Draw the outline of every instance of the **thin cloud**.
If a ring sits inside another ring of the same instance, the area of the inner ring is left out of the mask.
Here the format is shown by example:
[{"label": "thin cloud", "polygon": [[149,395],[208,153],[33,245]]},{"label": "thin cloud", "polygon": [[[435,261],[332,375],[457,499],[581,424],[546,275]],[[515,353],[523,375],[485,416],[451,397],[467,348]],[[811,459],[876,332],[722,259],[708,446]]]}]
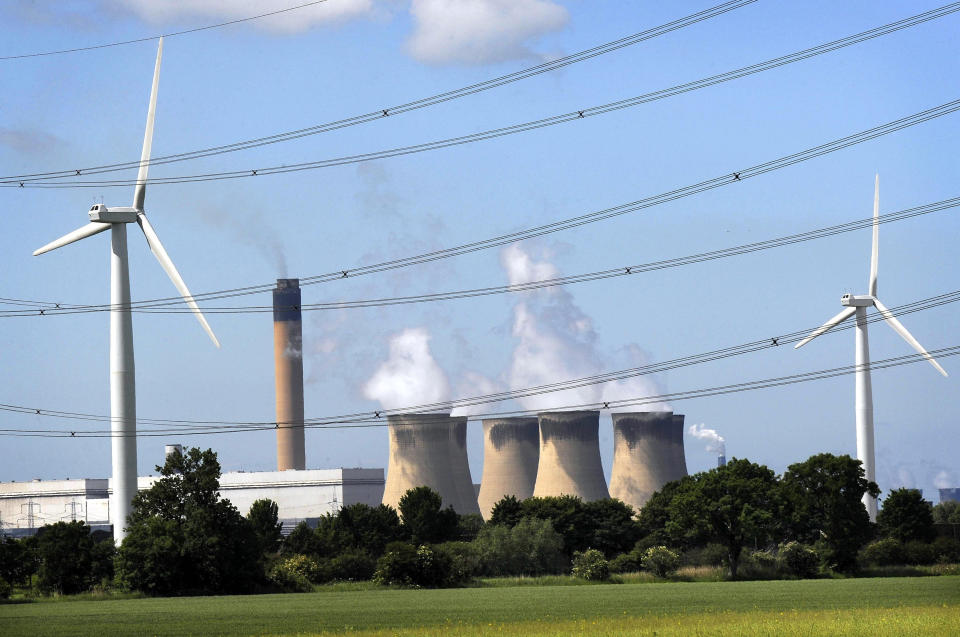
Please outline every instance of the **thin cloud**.
[{"label": "thin cloud", "polygon": [[565,26],[569,18],[566,9],[548,0],[412,0],[410,11],[415,21],[415,30],[408,43],[408,50],[415,59],[431,64],[458,64],[471,65],[500,62],[537,56],[528,44],[536,38]]}]

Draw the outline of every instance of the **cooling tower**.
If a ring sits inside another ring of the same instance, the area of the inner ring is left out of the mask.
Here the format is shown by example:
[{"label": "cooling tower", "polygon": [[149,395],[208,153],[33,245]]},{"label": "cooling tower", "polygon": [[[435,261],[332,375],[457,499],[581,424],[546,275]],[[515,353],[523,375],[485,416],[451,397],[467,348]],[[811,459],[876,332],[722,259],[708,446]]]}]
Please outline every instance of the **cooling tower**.
[{"label": "cooling tower", "polygon": [[609,497],[601,463],[599,447],[599,411],[571,411],[567,412],[545,412],[539,414],[540,448],[537,476],[533,496],[538,497],[568,495],[578,496],[586,502]]},{"label": "cooling tower", "polygon": [[399,500],[409,489],[420,486],[427,486],[440,493],[443,507],[452,506],[459,514],[478,513],[476,501],[472,495],[465,497],[464,482],[472,489],[465,445],[466,419],[452,418],[448,414],[418,413],[387,415],[390,453],[382,503],[398,509]]},{"label": "cooling tower", "polygon": [[652,494],[668,482],[679,479],[687,475],[683,441],[683,426],[684,416],[666,412],[613,413],[614,453],[610,487],[611,497],[617,498],[639,510],[650,498]]},{"label": "cooling tower", "polygon": [[484,464],[478,502],[481,513],[485,519],[489,519],[495,504],[509,494],[521,500],[532,497],[536,480],[539,455],[539,438],[538,419],[534,417],[483,419],[484,445]]},{"label": "cooling tower", "polygon": [[273,290],[275,382],[276,393],[277,451],[277,470],[305,469],[304,416],[303,387],[301,297],[298,279],[277,279],[277,288]]},{"label": "cooling tower", "polygon": [[470,472],[466,443],[467,423],[467,417],[450,417],[449,442],[450,448],[449,452],[452,475],[456,485],[458,505],[454,504],[454,508],[460,515],[473,514],[480,514],[477,497]]}]

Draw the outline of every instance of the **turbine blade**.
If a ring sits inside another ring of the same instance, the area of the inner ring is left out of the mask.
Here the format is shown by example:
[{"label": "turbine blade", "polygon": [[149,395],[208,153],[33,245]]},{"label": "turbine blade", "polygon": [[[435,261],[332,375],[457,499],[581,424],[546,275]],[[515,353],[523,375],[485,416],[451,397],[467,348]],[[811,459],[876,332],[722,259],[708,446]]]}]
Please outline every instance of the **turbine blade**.
[{"label": "turbine blade", "polygon": [[945,378],[948,374],[892,314],[878,299],[874,298],[874,303],[876,308],[886,321],[901,337],[934,366]]},{"label": "turbine blade", "polygon": [[820,327],[815,330],[803,340],[796,344],[794,348],[796,349],[802,346],[831,329],[853,315],[856,311],[856,307],[849,307],[830,319]]},{"label": "turbine blade", "polygon": [[869,291],[870,295],[876,297],[877,293],[878,273],[878,230],[879,226],[878,221],[879,199],[879,174],[877,174],[875,180],[875,192],[873,213],[872,234],[871,271],[870,270]]},{"label": "turbine blade", "polygon": [[110,228],[112,224],[108,223],[94,222],[89,223],[47,244],[33,252],[33,256],[37,256],[55,249],[99,233],[104,231]]},{"label": "turbine blade", "polygon": [[159,43],[148,111],[141,159],[134,196],[133,207],[138,210],[143,210],[144,204],[146,184],[152,145],[159,76],[163,46],[163,38],[161,37]]},{"label": "turbine blade", "polygon": [[140,211],[137,221],[143,233],[152,252],[180,294],[191,309],[215,346],[219,348],[220,344],[199,308],[181,276],[164,248],[152,226],[144,213]]}]

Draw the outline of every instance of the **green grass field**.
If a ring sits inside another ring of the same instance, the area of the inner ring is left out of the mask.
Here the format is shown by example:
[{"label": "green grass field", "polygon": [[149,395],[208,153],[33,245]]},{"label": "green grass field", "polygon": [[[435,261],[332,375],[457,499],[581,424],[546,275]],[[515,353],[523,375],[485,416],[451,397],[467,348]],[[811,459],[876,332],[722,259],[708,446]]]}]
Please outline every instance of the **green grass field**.
[{"label": "green grass field", "polygon": [[710,582],[566,586],[491,587],[443,590],[376,590],[279,595],[41,602],[0,605],[0,635],[97,635],[312,635],[356,631],[363,635],[475,635],[498,634],[529,635],[769,635],[960,635],[960,576],[937,577],[744,582]]}]

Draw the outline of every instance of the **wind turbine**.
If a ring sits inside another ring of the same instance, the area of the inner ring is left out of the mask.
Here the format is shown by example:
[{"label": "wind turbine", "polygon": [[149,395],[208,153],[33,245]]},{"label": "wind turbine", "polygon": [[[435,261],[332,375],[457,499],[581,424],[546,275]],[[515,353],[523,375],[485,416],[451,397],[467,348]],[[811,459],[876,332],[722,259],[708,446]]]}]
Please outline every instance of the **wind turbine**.
[{"label": "wind turbine", "polygon": [[111,231],[110,387],[111,407],[112,473],[111,517],[114,528],[114,538],[118,545],[126,535],[124,526],[132,507],[132,500],[137,491],[137,464],[135,378],[126,224],[136,222],[142,231],[152,252],[215,345],[221,346],[143,211],[153,133],[163,42],[161,37],[158,49],[147,116],[141,160],[132,207],[108,207],[101,204],[94,205],[89,212],[89,223],[34,251],[36,256],[107,230]]},{"label": "wind turbine", "polygon": [[[862,463],[867,480],[876,482],[874,439],[873,406],[866,309],[874,306],[885,321],[912,347],[926,359],[946,378],[947,373],[880,301],[877,297],[878,269],[878,242],[879,174],[875,181],[875,192],[873,213],[871,266],[869,284],[869,295],[844,294],[841,298],[841,304],[846,308],[794,346],[795,350],[855,315],[856,325],[855,344],[855,393],[857,456]],[[863,501],[871,521],[876,521],[877,509],[877,500],[869,494],[864,494]]]}]

